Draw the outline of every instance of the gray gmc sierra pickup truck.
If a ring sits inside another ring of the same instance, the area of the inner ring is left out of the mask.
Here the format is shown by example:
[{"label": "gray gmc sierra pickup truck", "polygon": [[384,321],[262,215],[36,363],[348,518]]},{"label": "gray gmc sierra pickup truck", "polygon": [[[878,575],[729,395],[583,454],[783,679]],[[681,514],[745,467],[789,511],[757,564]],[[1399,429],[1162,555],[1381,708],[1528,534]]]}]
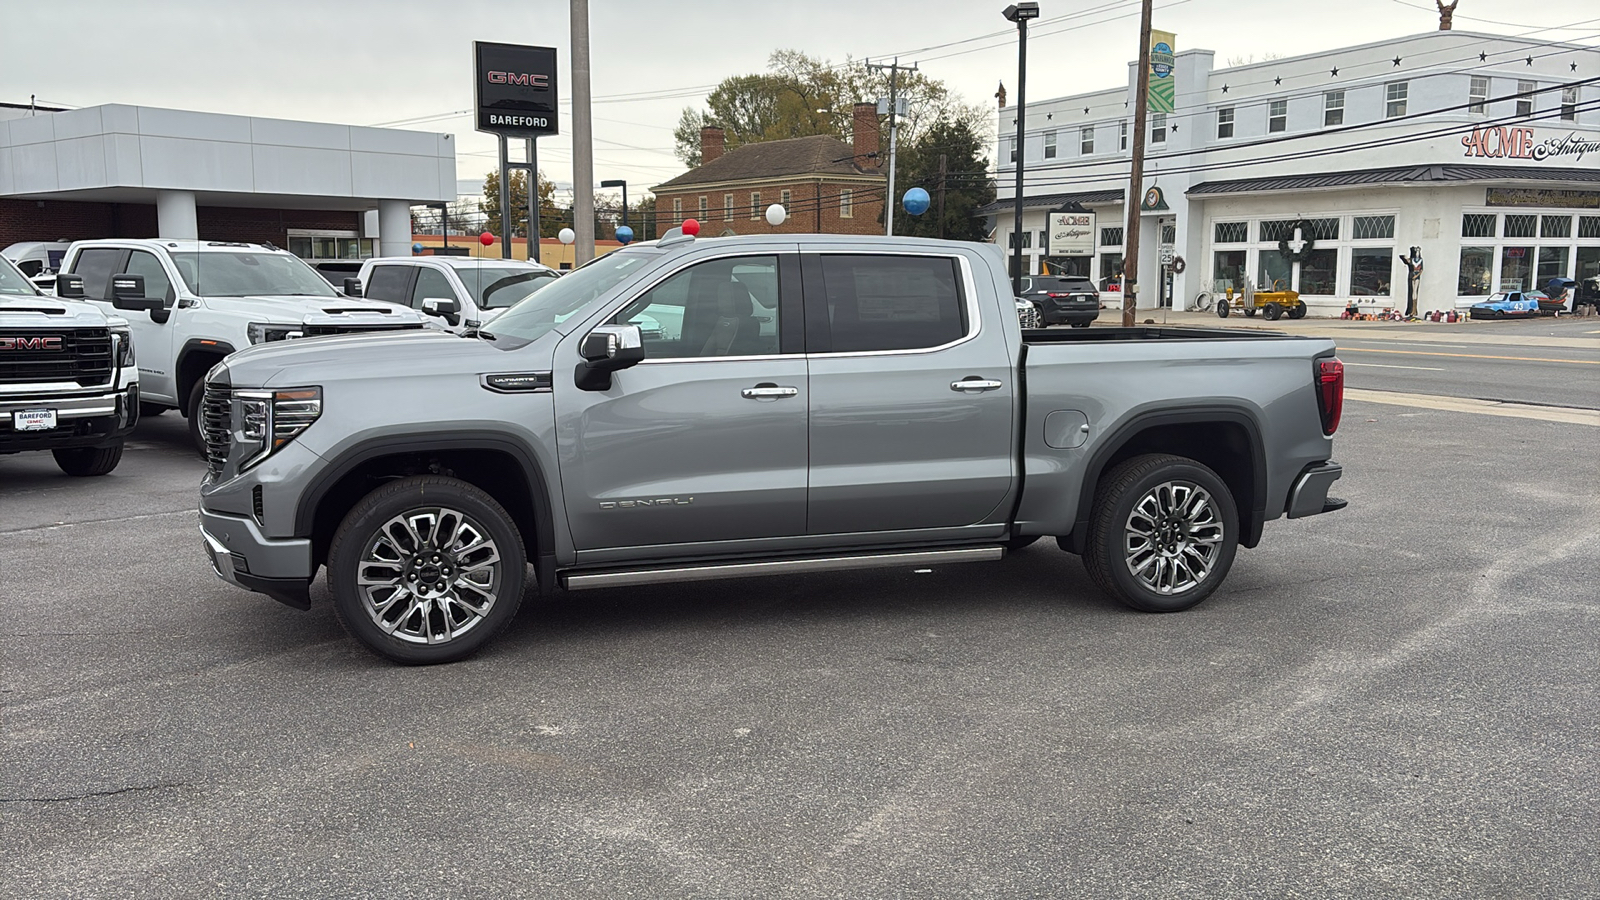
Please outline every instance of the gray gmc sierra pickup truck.
[{"label": "gray gmc sierra pickup truck", "polygon": [[696,239],[676,233],[607,254],[537,292],[471,337],[435,332],[317,338],[260,345],[232,355],[208,373],[202,411],[210,468],[201,488],[200,523],[208,557],[222,579],[308,609],[310,580],[325,565],[337,615],[352,635],[374,651],[402,663],[447,662],[472,653],[515,616],[531,563],[539,591],[881,566],[913,566],[994,560],[1045,535],[1082,557],[1095,583],[1125,603],[1148,612],[1185,610],[1214,592],[1241,546],[1256,547],[1266,522],[1342,508],[1327,492],[1341,472],[1330,451],[1342,406],[1343,370],[1330,341],[1246,330],[1154,328],[1023,331],[996,246],[917,239],[806,235]]}]

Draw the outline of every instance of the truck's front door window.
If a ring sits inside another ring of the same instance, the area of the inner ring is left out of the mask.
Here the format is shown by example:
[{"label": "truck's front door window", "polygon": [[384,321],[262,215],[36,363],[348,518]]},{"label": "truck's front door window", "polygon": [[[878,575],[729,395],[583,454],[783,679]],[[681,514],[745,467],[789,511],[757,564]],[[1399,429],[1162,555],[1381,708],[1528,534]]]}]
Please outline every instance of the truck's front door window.
[{"label": "truck's front door window", "polygon": [[95,247],[86,249],[79,253],[73,264],[72,272],[83,277],[85,294],[88,299],[99,300],[110,300],[108,289],[112,275],[125,250],[118,248]]},{"label": "truck's front door window", "polygon": [[777,256],[752,256],[706,261],[677,272],[623,308],[612,321],[617,324],[633,324],[641,327],[647,359],[777,355],[779,351],[778,261]]},{"label": "truck's front door window", "polygon": [[411,294],[409,305],[418,310],[422,308],[424,299],[452,299],[461,302],[448,280],[440,271],[427,267],[419,267],[415,284]]},{"label": "truck's front door window", "polygon": [[957,262],[950,257],[882,255],[824,255],[821,261],[831,335],[831,352],[863,352],[930,348],[952,343],[967,335],[968,323],[956,273]]},{"label": "truck's front door window", "polygon": [[152,298],[162,298],[169,307],[176,298],[171,292],[171,282],[160,262],[155,256],[145,251],[134,250],[131,254],[125,270],[127,274],[144,276],[145,296]]}]

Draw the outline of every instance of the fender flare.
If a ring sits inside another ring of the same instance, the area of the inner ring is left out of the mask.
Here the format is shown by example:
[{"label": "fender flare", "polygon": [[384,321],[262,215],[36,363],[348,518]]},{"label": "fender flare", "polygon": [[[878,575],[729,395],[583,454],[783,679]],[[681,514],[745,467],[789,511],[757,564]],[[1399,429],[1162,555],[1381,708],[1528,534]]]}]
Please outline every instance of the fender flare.
[{"label": "fender flare", "polygon": [[[218,355],[219,360],[235,352],[235,348],[229,342],[213,339],[191,338],[184,343],[176,357],[173,372],[174,384],[179,408],[183,410],[187,397],[180,380],[185,361],[193,354]],[[205,378],[205,373],[201,373],[201,380]]]},{"label": "fender flare", "polygon": [[1265,520],[1267,485],[1267,467],[1261,428],[1254,414],[1246,408],[1223,404],[1209,404],[1177,410],[1150,410],[1136,413],[1126,419],[1090,457],[1071,534],[1074,551],[1080,553],[1091,522],[1093,504],[1099,481],[1112,457],[1122,450],[1137,434],[1149,428],[1158,426],[1221,423],[1239,425],[1245,430],[1251,453],[1253,498],[1252,507],[1241,524],[1240,545],[1254,548],[1259,542]]},{"label": "fender flare", "polygon": [[492,431],[439,431],[428,433],[376,437],[358,443],[344,450],[309,482],[296,503],[294,537],[305,538],[313,537],[317,509],[329,490],[358,466],[372,459],[397,454],[458,450],[488,450],[506,453],[516,461],[529,488],[534,520],[533,546],[540,591],[545,594],[553,593],[555,583],[554,512],[544,472],[535,455],[521,440],[509,434]]}]

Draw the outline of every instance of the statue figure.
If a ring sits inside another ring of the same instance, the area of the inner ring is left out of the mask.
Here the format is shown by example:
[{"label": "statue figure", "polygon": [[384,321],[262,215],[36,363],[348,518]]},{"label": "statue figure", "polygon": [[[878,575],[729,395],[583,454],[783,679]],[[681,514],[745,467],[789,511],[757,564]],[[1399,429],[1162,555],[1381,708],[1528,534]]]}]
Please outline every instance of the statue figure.
[{"label": "statue figure", "polygon": [[1440,18],[1439,30],[1444,31],[1451,30],[1453,14],[1460,0],[1453,0],[1447,5],[1441,0],[1436,0],[1436,4],[1439,10]]}]

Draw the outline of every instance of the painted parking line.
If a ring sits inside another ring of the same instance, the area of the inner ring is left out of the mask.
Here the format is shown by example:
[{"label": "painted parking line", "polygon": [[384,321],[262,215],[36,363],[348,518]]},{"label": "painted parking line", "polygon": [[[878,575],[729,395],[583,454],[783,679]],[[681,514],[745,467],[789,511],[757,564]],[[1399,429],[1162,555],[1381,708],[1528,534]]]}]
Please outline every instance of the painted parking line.
[{"label": "painted parking line", "polygon": [[1345,365],[1351,367],[1372,367],[1392,369],[1420,370],[1431,371],[1445,371],[1446,369],[1439,367],[1428,367],[1384,364],[1346,362]]},{"label": "painted parking line", "polygon": [[1451,412],[1460,412],[1600,427],[1600,410],[1593,410],[1537,406],[1488,400],[1345,388],[1345,399]]},{"label": "painted parking line", "polygon": [[1420,351],[1346,347],[1339,347],[1339,352],[1386,353],[1404,355],[1421,355],[1447,357],[1540,362],[1583,365],[1600,365],[1600,360],[1577,360],[1512,356],[1439,352],[1437,351]]}]

